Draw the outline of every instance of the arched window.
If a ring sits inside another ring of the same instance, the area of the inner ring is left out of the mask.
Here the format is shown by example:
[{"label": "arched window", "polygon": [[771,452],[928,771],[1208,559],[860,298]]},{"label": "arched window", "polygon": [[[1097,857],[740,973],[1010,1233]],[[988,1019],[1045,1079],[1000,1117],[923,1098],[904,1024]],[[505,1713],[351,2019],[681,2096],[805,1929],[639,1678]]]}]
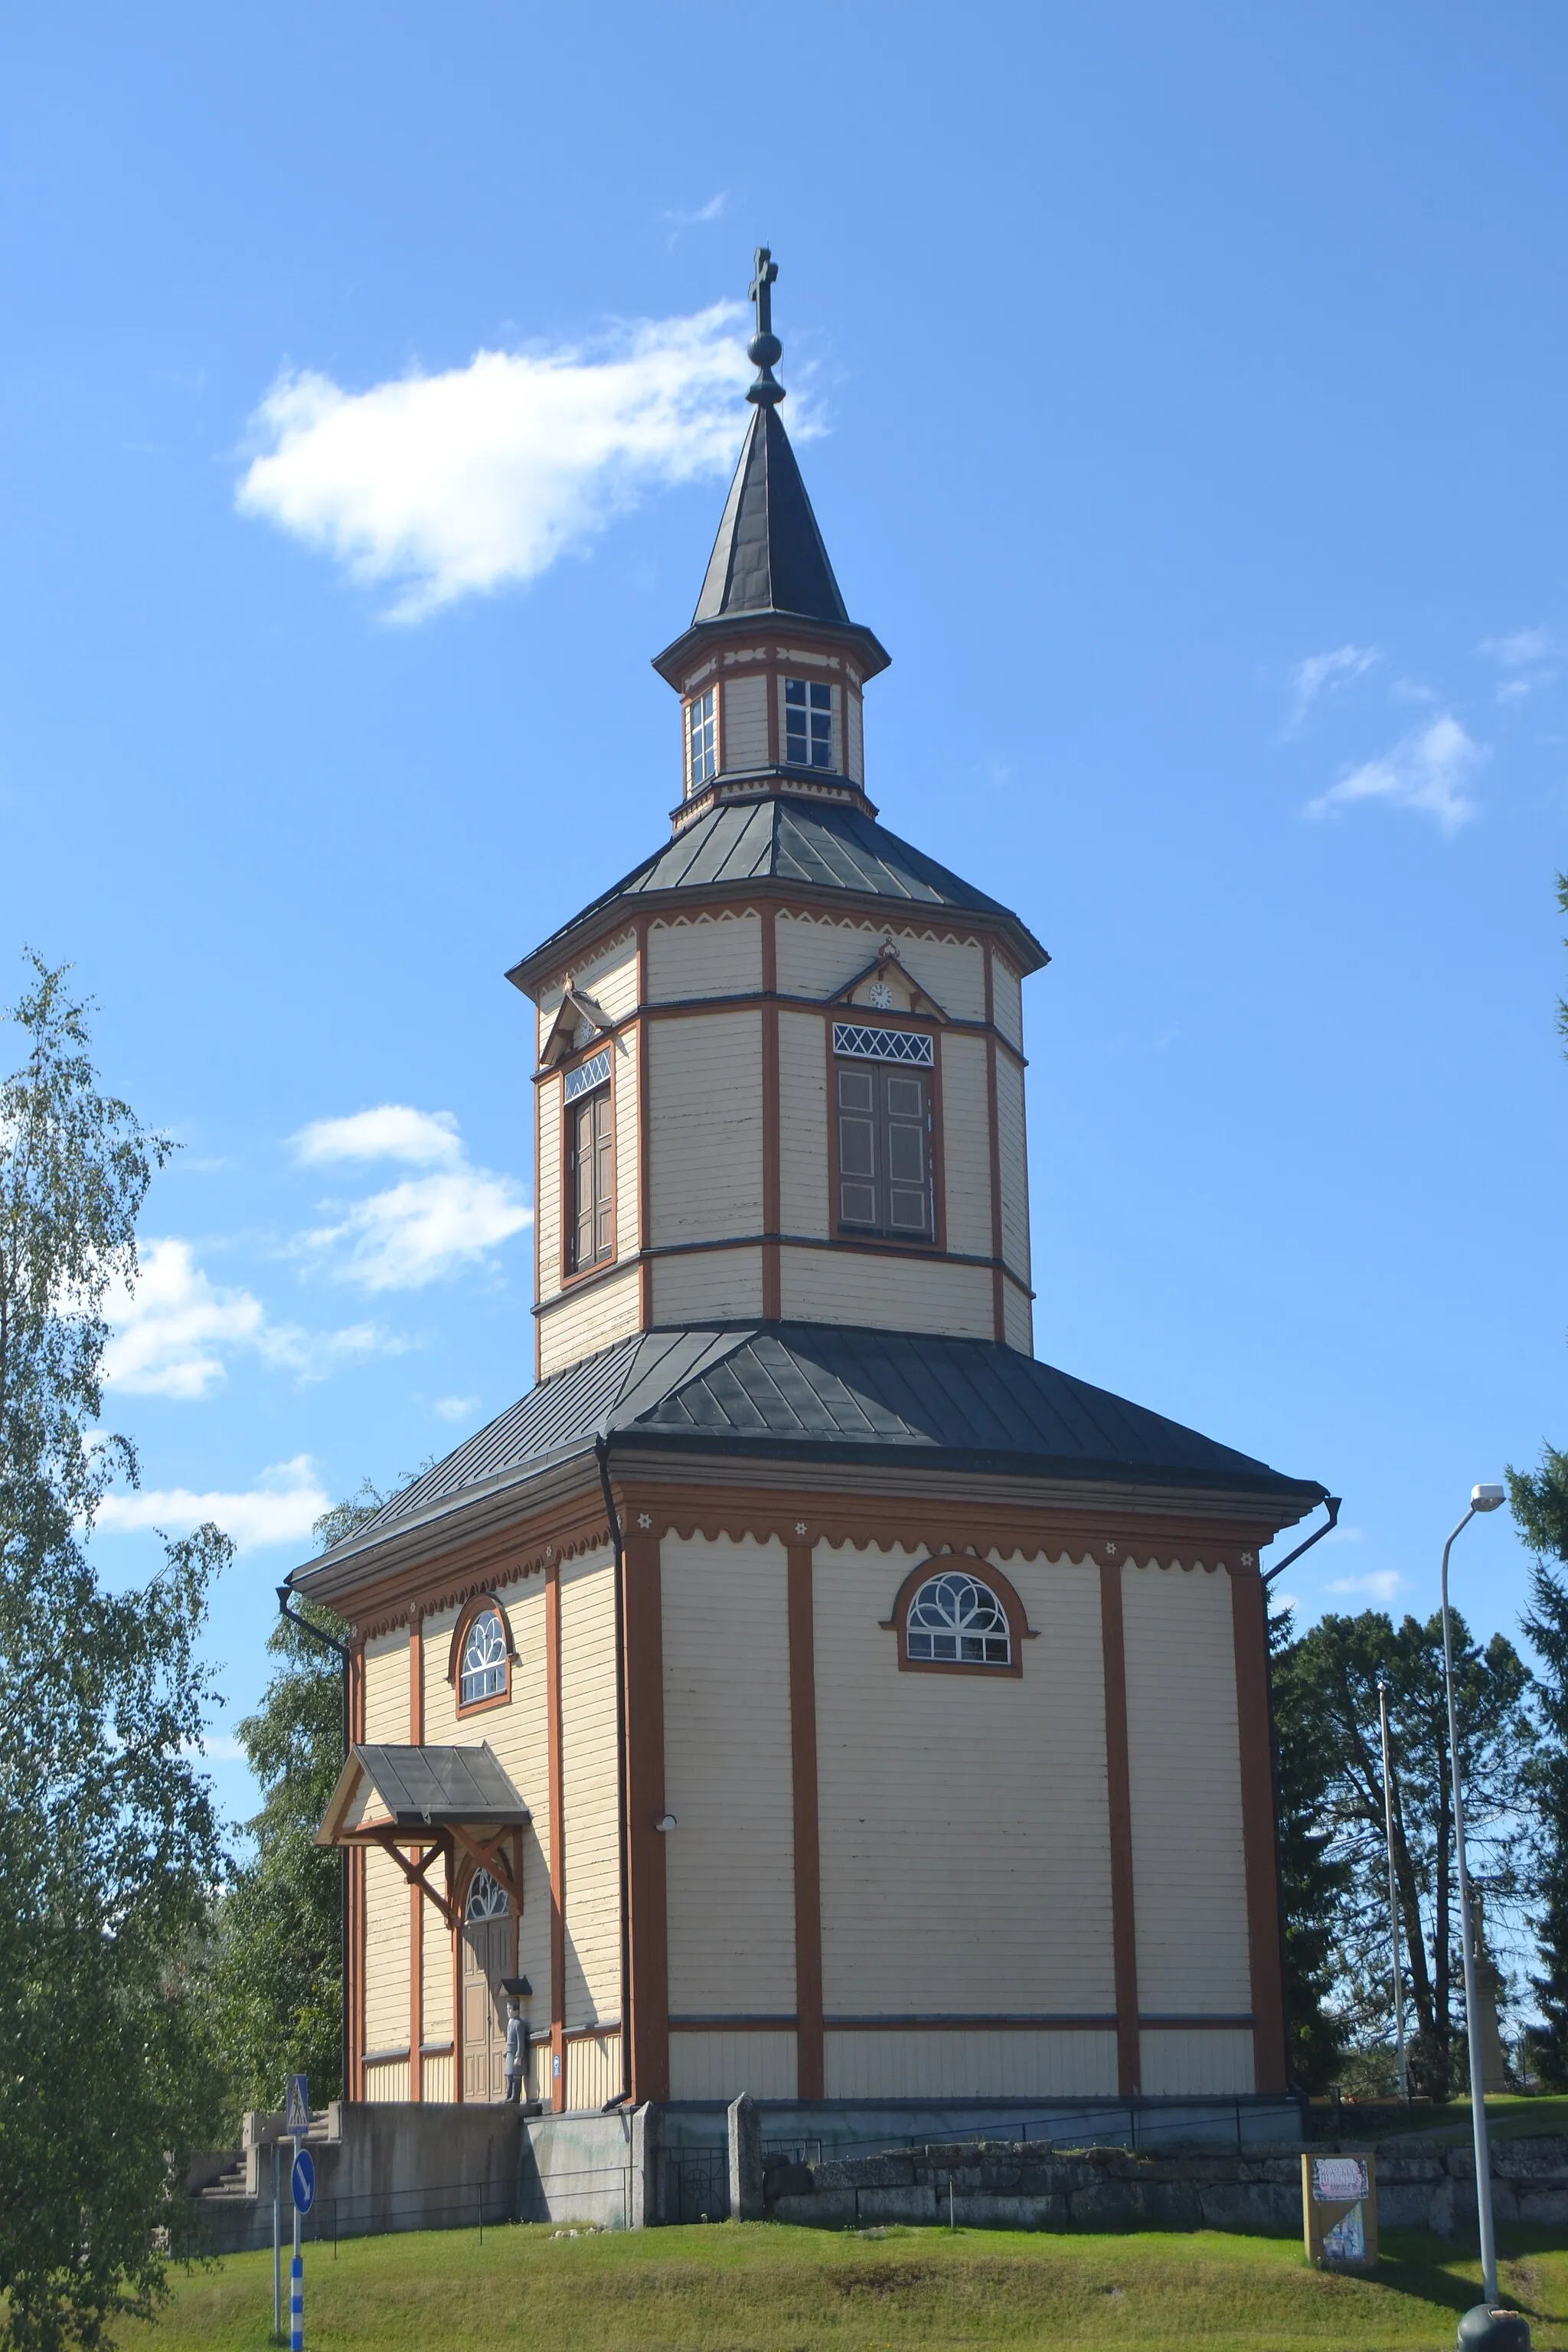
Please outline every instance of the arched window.
[{"label": "arched window", "polygon": [[911,1662],[1008,1667],[1012,1663],[1012,1643],[1007,1615],[996,1595],[976,1577],[949,1570],[931,1577],[920,1585],[909,1605],[906,1630],[906,1654]]},{"label": "arched window", "polygon": [[466,1920],[470,1925],[507,1916],[510,1910],[509,1898],[504,1889],[482,1868],[475,1873],[469,1887],[466,1908]]},{"label": "arched window", "polygon": [[499,1613],[492,1606],[478,1611],[468,1624],[463,1642],[458,1685],[458,1706],[470,1706],[506,1693],[508,1686],[508,1644]]}]

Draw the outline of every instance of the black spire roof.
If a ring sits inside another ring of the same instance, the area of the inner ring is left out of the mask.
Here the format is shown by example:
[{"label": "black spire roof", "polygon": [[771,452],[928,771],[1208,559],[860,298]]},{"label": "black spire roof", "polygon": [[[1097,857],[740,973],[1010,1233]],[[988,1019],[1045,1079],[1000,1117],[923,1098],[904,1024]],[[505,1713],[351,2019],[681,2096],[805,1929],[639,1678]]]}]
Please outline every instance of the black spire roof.
[{"label": "black spire roof", "polygon": [[695,625],[739,614],[785,614],[843,626],[849,619],[792,447],[775,405],[754,406],[693,619]]},{"label": "black spire roof", "polygon": [[778,405],[787,395],[772,373],[783,349],[772,330],[770,289],[778,273],[767,247],[758,249],[751,295],[757,306],[758,331],[747,347],[760,372],[747,394],[752,411],[690,628],[655,659],[654,666],[671,686],[680,687],[682,668],[712,631],[764,619],[802,623],[854,639],[866,677],[887,667],[889,657],[871,632],[849,619]]}]

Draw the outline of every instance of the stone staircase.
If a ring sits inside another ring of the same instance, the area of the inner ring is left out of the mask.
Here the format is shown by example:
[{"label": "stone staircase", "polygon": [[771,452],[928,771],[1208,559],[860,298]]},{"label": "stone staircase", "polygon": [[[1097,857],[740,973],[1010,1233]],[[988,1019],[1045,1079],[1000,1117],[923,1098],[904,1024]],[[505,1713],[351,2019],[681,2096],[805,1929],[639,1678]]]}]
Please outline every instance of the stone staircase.
[{"label": "stone staircase", "polygon": [[[240,2149],[214,2151],[196,2159],[187,2178],[187,2196],[202,2242],[217,2252],[234,2252],[271,2241],[272,2147],[280,2140],[280,2187],[286,2235],[289,2232],[288,2170],[293,2146],[283,2129],[284,2114],[256,2111],[243,2116]],[[340,2108],[336,2103],[313,2118],[303,2143],[314,2148],[334,2144],[341,2136]]]}]

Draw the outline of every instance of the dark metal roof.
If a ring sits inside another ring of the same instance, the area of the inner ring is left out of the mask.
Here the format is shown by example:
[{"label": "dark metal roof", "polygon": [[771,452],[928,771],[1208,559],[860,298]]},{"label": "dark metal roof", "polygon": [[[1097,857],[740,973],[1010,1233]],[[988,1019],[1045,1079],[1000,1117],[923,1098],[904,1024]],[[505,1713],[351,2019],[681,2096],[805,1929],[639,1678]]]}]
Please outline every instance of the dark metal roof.
[{"label": "dark metal roof", "polygon": [[850,806],[796,799],[782,792],[755,801],[721,803],[596,898],[513,968],[509,976],[516,981],[556,942],[616,902],[678,890],[738,887],[765,880],[809,891],[818,889],[896,903],[902,908],[963,910],[1005,924],[1038,960],[1026,968],[1036,969],[1048,959],[1015,913],[863,814]]},{"label": "dark metal roof", "polygon": [[1294,1479],[1172,1421],[995,1342],[845,1327],[784,1324],[658,1331],[624,1340],[544,1382],[399,1495],[354,1534],[355,1544],[504,1473],[518,1474],[613,1433],[618,1453],[631,1446],[904,1462],[1026,1476],[1154,1485],[1318,1500],[1325,1491],[1314,1482]]},{"label": "dark metal roof", "polygon": [[694,625],[738,614],[784,614],[845,625],[849,619],[786,432],[775,406],[754,406],[694,615]]},{"label": "dark metal roof", "polygon": [[521,1827],[532,1816],[489,1747],[355,1745],[351,1750],[397,1826],[462,1824]]}]

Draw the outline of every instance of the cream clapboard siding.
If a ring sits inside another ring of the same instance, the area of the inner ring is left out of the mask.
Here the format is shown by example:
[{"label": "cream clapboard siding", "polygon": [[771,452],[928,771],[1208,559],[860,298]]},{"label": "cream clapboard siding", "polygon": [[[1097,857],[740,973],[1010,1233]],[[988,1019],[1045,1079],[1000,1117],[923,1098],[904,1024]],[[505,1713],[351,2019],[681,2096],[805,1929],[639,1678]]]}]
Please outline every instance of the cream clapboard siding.
[{"label": "cream clapboard siding", "polygon": [[845,695],[847,742],[847,773],[858,784],[864,782],[863,717],[861,698],[858,692],[847,688]]},{"label": "cream clapboard siding", "polygon": [[666,1842],[669,2007],[672,2016],[794,2013],[793,1818],[786,1574],[787,1554],[779,1541],[666,1537],[661,1546],[666,1803],[679,1823]]},{"label": "cream clapboard siding", "polygon": [[[650,1002],[660,1003],[758,992],[762,984],[761,919],[754,910],[737,914],[704,915],[696,919],[655,922],[648,934],[648,982]],[[656,1042],[669,1030],[663,1024],[653,1031]]]},{"label": "cream clapboard siding", "polygon": [[565,2105],[570,2111],[598,2113],[621,2089],[620,2033],[613,2032],[568,2042],[565,2046]]},{"label": "cream clapboard siding", "polygon": [[617,2019],[620,1997],[619,1888],[613,1569],[607,1553],[566,1564],[561,1570],[562,1724],[565,1942],[564,2022],[568,2031]]},{"label": "cream clapboard siding", "polygon": [[1251,2006],[1230,1580],[1223,1570],[1127,1567],[1122,1575],[1139,1998],[1144,2014],[1247,2014]]},{"label": "cream clapboard siding", "polygon": [[613,1277],[571,1293],[540,1320],[541,1377],[546,1377],[639,1328],[639,1272],[635,1265]]},{"label": "cream clapboard siding", "polygon": [[[458,1721],[454,1735],[460,1745],[488,1744],[531,1813],[522,1843],[523,1906],[519,1926],[518,1967],[534,1987],[533,2014],[550,2017],[548,1704],[545,1633],[546,1590],[543,1575],[537,1574],[496,1590],[507,1612],[514,1644],[510,1705]],[[441,1648],[439,1668],[444,1683],[450,1635]],[[445,1685],[448,1706],[451,1702],[451,1685]]]},{"label": "cream clapboard siding", "polygon": [[[407,1883],[389,1855],[371,1848],[365,1853],[365,2051],[408,2048],[410,2019],[410,1908]],[[406,1745],[410,1735],[410,1679],[408,1634],[403,1630],[373,1637],[364,1644],[364,1738],[367,1744]],[[385,2088],[386,2070],[375,2069],[376,2087],[367,2086],[367,2097],[407,2097],[408,2069],[403,2064],[401,2091]]]},{"label": "cream clapboard siding", "polygon": [[[636,934],[628,931],[595,949],[592,960],[574,969],[572,980],[578,992],[590,998],[613,1021],[619,1021],[635,1009],[637,998]],[[542,1055],[564,993],[564,982],[560,981],[542,990],[537,1003],[537,1052]]]},{"label": "cream clapboard siding", "polygon": [[1114,2095],[1118,2087],[1116,2036],[1112,2031],[1066,2031],[929,2030],[864,2032],[829,2030],[825,2035],[825,2095],[829,2098],[1011,2097]]},{"label": "cream clapboard siding", "polygon": [[762,1152],[761,1013],[735,1011],[658,1023],[651,1031],[649,1076],[652,1176],[652,1238],[656,1244],[756,1234],[762,1229]]},{"label": "cream clapboard siding", "polygon": [[776,919],[776,965],[780,994],[822,999],[834,993],[874,960],[883,933],[881,927],[866,921],[820,919],[781,910]]},{"label": "cream clapboard siding", "polygon": [[779,1016],[780,1148],[780,1213],[783,1232],[814,1237],[826,1237],[828,1231],[829,1185],[826,1029],[821,1016],[781,1012]]},{"label": "cream clapboard siding", "polygon": [[1003,1288],[1005,1339],[1007,1345],[1026,1355],[1033,1355],[1033,1327],[1031,1300],[1010,1283],[1005,1283]]},{"label": "cream clapboard siding", "polygon": [[932,937],[892,923],[813,918],[782,911],[777,919],[777,971],[780,993],[820,999],[831,996],[874,960],[883,937],[891,937],[897,954],[912,979],[953,1019],[981,1021],[984,1012],[984,953],[978,942]]},{"label": "cream clapboard siding", "polygon": [[857,1252],[846,1246],[826,1250],[793,1249],[785,1245],[780,1252],[782,1310],[786,1318],[897,1329],[916,1329],[985,1339],[994,1337],[990,1271],[986,1267]]},{"label": "cream clapboard siding", "polygon": [[637,1031],[635,1027],[616,1036],[614,1078],[615,1132],[615,1199],[617,1255],[627,1259],[636,1253],[639,1240],[640,1133],[638,1117],[638,1070]]},{"label": "cream clapboard siding", "polygon": [[995,1025],[1021,1055],[1023,1051],[1021,982],[1018,975],[1001,955],[993,951],[993,1011]]},{"label": "cream clapboard siding", "polygon": [[410,2062],[406,2056],[399,2060],[386,2061],[365,2069],[365,2097],[368,2102],[405,2102],[409,2099]]},{"label": "cream clapboard siding", "polygon": [[984,951],[978,941],[931,937],[912,928],[910,931],[893,930],[894,944],[907,971],[952,1020],[983,1021],[984,1017]]},{"label": "cream clapboard siding", "polygon": [[825,2011],[831,2017],[942,2014],[1108,2015],[1114,2008],[1098,1570],[1089,1562],[1008,1561],[1006,1570],[1039,1637],[1024,1643],[1021,1678],[900,1672],[894,1633],[882,1628],[915,1555],[890,1549],[818,1546],[814,1574]]},{"label": "cream clapboard siding", "polygon": [[594,1001],[614,1022],[623,1019],[635,1009],[637,999],[637,960],[635,933],[628,933],[595,950],[593,959],[577,968],[572,976],[577,992]]},{"label": "cream clapboard siding", "polygon": [[[426,1745],[468,1744],[475,1733],[484,1738],[483,1726],[495,1719],[490,1715],[459,1726],[456,1715],[456,1692],[447,1677],[452,1639],[459,1612],[452,1606],[425,1618],[422,1628],[424,1724]],[[424,2039],[435,2042],[452,2040],[455,2032],[454,2007],[456,1956],[452,1934],[445,1929],[433,1906],[427,1906],[424,1931]],[[444,1866],[437,1865],[436,1883],[444,1887]]]},{"label": "cream clapboard siding", "polygon": [[454,2097],[454,2061],[451,2053],[440,2054],[426,2053],[422,2063],[422,2095],[425,2102],[434,2104],[451,2103]]},{"label": "cream clapboard siding", "polygon": [[410,2024],[410,1901],[407,1882],[388,1855],[373,1847],[365,1851],[365,1926],[364,2051],[408,2051]]},{"label": "cream clapboard siding", "polygon": [[371,1637],[363,1646],[365,1743],[370,1744],[404,1745],[410,1739],[410,1696],[409,1637],[405,1628]]},{"label": "cream clapboard siding", "polygon": [[721,753],[723,772],[742,772],[768,765],[767,679],[759,674],[727,680],[723,687]]},{"label": "cream clapboard siding", "polygon": [[535,1181],[539,1295],[542,1300],[554,1297],[562,1287],[562,1208],[563,1081],[558,1074],[542,1082],[536,1090],[537,1131]]},{"label": "cream clapboard siding", "polygon": [[1028,1197],[1022,1073],[1005,1054],[998,1053],[996,1067],[999,1155],[1001,1173],[1003,1253],[1005,1263],[1027,1284],[1030,1276]]},{"label": "cream clapboard siding", "polygon": [[795,2099],[797,2089],[796,2035],[789,2031],[682,2032],[672,2028],[669,2045],[671,2100],[722,2100],[729,2103],[744,2092],[758,2099]]},{"label": "cream clapboard siding", "polygon": [[1252,2032],[1243,2029],[1145,2029],[1140,2033],[1142,2091],[1146,2095],[1249,2095],[1255,2090],[1254,2047]]},{"label": "cream clapboard siding", "polygon": [[654,1322],[667,1324],[719,1318],[731,1319],[762,1313],[762,1252],[756,1246],[707,1251],[656,1260],[654,1267]]},{"label": "cream clapboard siding", "polygon": [[941,1040],[943,1185],[947,1248],[956,1253],[990,1257],[992,1251],[989,1118],[987,1096],[985,1043],[981,1037],[949,1032]]}]

